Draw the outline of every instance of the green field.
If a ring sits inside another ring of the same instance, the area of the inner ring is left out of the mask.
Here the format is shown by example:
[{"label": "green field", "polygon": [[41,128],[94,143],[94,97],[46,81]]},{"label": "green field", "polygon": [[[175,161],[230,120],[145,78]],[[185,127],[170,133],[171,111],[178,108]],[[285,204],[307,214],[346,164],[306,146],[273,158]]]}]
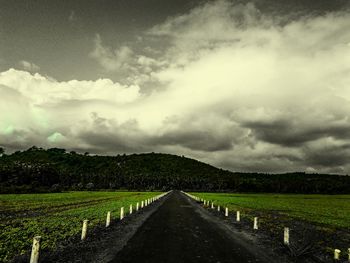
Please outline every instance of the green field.
[{"label": "green field", "polygon": [[215,193],[190,193],[193,195],[205,199],[223,207],[228,207],[230,211],[239,210],[249,215],[250,214],[258,211],[263,212],[276,212],[282,216],[286,216],[303,220],[329,227],[350,229],[350,195],[308,195],[286,194],[237,194]]},{"label": "green field", "polygon": [[89,228],[105,222],[107,211],[111,211],[112,217],[112,222],[119,217],[120,207],[125,207],[125,213],[128,214],[130,203],[135,207],[136,203],[142,201],[160,194],[159,192],[69,192],[65,193],[41,194],[10,194],[0,195],[0,262],[5,262],[9,260],[14,256],[28,252],[32,244],[32,238],[37,235],[41,235],[43,239],[42,248],[54,248],[57,243],[69,237],[80,233],[83,219],[89,219]]}]

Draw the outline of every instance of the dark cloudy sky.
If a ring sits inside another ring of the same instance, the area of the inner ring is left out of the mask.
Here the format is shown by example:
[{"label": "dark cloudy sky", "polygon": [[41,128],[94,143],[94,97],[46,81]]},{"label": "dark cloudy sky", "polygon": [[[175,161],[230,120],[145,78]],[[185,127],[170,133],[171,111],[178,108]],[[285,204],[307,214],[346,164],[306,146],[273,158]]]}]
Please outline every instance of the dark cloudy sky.
[{"label": "dark cloudy sky", "polygon": [[210,1],[170,0],[122,0],[50,1],[0,0],[0,145],[9,152],[35,145],[43,147],[62,147],[67,149],[102,154],[145,152],[163,152],[189,156],[220,167],[238,171],[296,171],[350,173],[350,16],[348,0],[214,0]]}]

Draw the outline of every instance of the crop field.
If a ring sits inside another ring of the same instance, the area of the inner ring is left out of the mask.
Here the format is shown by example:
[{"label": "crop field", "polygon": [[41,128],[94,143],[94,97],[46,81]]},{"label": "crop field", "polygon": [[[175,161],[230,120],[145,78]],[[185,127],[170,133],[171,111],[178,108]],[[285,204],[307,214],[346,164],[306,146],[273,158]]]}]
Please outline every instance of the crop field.
[{"label": "crop field", "polygon": [[216,193],[190,193],[193,195],[206,200],[215,202],[213,203],[223,207],[227,207],[232,211],[239,210],[247,214],[251,213],[252,211],[269,212],[277,213],[283,216],[304,220],[313,223],[328,227],[345,229],[350,230],[350,195],[309,195],[287,194],[238,194]]},{"label": "crop field", "polygon": [[10,260],[13,256],[25,253],[31,248],[33,236],[40,235],[43,237],[42,248],[47,248],[54,249],[57,243],[67,238],[75,235],[81,233],[82,222],[85,218],[89,220],[89,228],[101,224],[105,224],[107,211],[111,211],[112,221],[119,217],[120,207],[124,207],[127,215],[131,203],[135,207],[136,203],[158,195],[158,192],[68,192],[66,193],[38,194],[10,194],[0,195],[0,262],[5,262]]}]

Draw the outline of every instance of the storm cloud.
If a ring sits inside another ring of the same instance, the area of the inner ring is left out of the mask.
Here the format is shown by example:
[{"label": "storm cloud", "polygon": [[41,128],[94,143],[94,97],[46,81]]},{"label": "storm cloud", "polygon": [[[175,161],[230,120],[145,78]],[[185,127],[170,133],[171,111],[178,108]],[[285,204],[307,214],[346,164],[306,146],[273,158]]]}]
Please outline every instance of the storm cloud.
[{"label": "storm cloud", "polygon": [[38,73],[12,69],[0,73],[0,144],[9,149],[22,149],[34,144],[45,147],[59,147],[106,154],[158,151],[190,156],[215,165],[237,171],[260,171],[273,172],[296,171],[350,173],[350,39],[350,15],[343,10],[311,13],[307,11],[302,13],[274,12],[261,9],[257,2],[242,3],[220,0],[207,2],[193,8],[187,12],[169,17],[164,21],[145,30],[136,40],[142,48],[130,47],[127,42],[121,45],[105,44],[100,34],[95,36],[90,53],[86,54],[100,69],[120,75],[120,81],[113,81],[109,79],[60,81]]}]

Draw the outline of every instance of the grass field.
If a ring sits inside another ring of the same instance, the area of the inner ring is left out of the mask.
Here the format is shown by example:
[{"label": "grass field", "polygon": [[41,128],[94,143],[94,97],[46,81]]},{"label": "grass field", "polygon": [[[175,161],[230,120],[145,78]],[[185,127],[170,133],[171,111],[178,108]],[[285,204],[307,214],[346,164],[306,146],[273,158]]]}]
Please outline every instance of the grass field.
[{"label": "grass field", "polygon": [[350,195],[307,195],[285,194],[237,194],[215,193],[190,193],[193,195],[206,200],[212,201],[216,204],[224,207],[228,207],[230,211],[239,210],[248,213],[255,210],[257,211],[278,212],[279,214],[308,221],[314,223],[330,227],[350,229]]},{"label": "grass field", "polygon": [[85,218],[89,220],[89,228],[99,224],[105,224],[107,211],[111,211],[112,216],[112,220],[118,218],[121,207],[125,207],[126,214],[128,213],[130,204],[136,205],[137,202],[153,197],[159,194],[158,192],[69,192],[65,193],[41,194],[12,194],[0,195],[0,262],[5,262],[9,260],[14,256],[28,252],[32,244],[32,238],[37,235],[43,236],[42,248],[54,248],[58,242],[81,232],[82,222]]}]

